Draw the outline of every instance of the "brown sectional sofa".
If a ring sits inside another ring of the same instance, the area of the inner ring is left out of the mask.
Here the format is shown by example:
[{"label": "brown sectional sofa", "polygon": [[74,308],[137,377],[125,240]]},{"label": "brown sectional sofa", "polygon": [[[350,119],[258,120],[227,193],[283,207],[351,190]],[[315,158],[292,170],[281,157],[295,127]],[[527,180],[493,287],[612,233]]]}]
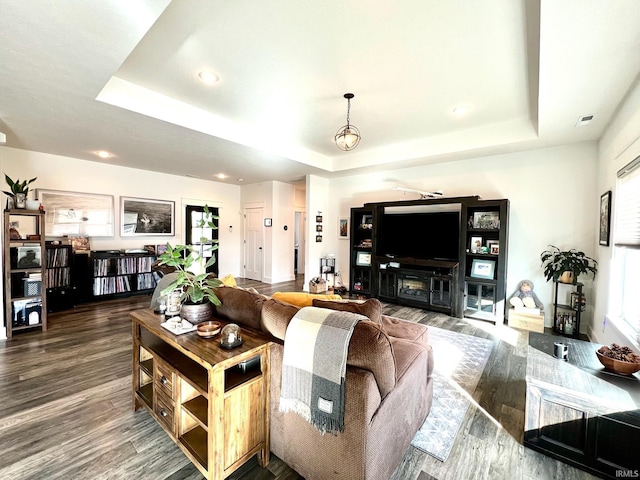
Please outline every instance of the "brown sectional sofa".
[{"label": "brown sectional sofa", "polygon": [[399,464],[413,437],[428,415],[432,400],[433,355],[428,339],[428,330],[425,326],[382,315],[379,301],[374,299],[358,304],[354,302],[324,302],[314,299],[314,306],[351,311],[365,315],[370,319],[357,322],[349,345],[346,376],[345,429],[339,435],[322,434],[294,412],[283,413],[279,411],[279,404],[282,362],[286,327],[300,307],[239,288],[220,287],[217,292],[222,304],[216,308],[216,317],[270,334],[274,338],[270,353],[271,369],[271,412],[270,431],[271,451],[307,480],[343,479],[348,480],[388,480]]}]

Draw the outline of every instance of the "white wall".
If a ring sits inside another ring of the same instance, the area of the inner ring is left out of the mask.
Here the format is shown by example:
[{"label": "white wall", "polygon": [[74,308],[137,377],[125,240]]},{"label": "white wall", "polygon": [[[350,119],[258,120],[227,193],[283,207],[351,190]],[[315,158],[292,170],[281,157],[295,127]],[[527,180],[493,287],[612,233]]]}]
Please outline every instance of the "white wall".
[{"label": "white wall", "polygon": [[[179,244],[184,242],[184,204],[208,204],[219,208],[219,228],[220,248],[218,258],[219,271],[222,276],[228,273],[239,276],[241,269],[241,254],[242,236],[240,206],[240,187],[221,183],[109,165],[100,163],[4,147],[0,147],[0,169],[14,180],[38,177],[32,188],[113,195],[115,210],[115,236],[108,238],[91,238],[91,246],[93,250],[140,248],[146,244],[159,244],[164,243]],[[167,200],[175,202],[175,236],[157,236],[119,237],[120,196]],[[3,205],[7,200],[3,194]]]},{"label": "white wall", "polygon": [[[328,179],[308,174],[306,181],[307,205],[307,222],[306,226],[307,236],[307,246],[305,254],[305,272],[304,289],[308,291],[309,279],[320,275],[320,258],[335,252],[337,239],[333,238],[329,232],[331,220],[335,217],[332,213],[334,206],[334,202],[338,202],[341,197],[341,192],[329,191],[330,183]],[[316,232],[316,216],[322,216],[323,233]],[[316,235],[322,235],[322,242],[316,242]]]},{"label": "white wall", "polygon": [[[455,162],[334,179],[330,181],[329,189],[331,201],[324,207],[327,231],[322,250],[336,252],[338,270],[342,272],[343,280],[347,284],[349,268],[349,243],[337,239],[337,217],[349,216],[350,208],[372,202],[418,199],[418,195],[391,190],[397,185],[427,191],[442,189],[447,197],[477,195],[484,199],[510,199],[510,226],[507,295],[511,296],[520,280],[529,279],[534,282],[536,293],[545,305],[547,326],[551,326],[552,306],[552,288],[543,277],[539,254],[550,244],[564,248],[576,248],[591,256],[596,257],[595,245],[599,198],[596,189],[597,145],[593,143],[581,143],[559,147],[479,158]],[[579,277],[586,284],[585,291],[591,300],[594,295],[589,278]],[[592,309],[586,311],[584,325],[588,324]],[[311,258],[311,265],[315,265],[318,260]]]},{"label": "white wall", "polygon": [[[617,171],[640,155],[640,79],[632,89],[608,127],[599,144],[598,178],[597,189],[598,195],[612,189],[612,226],[615,221]],[[613,250],[612,246],[599,246],[596,238],[595,244],[599,251],[599,270],[597,282],[598,294],[593,321],[590,327],[590,334],[596,342],[604,344],[618,343],[628,345],[632,345],[636,340],[625,338],[613,322],[604,322],[609,306],[609,275]],[[612,235],[611,244],[614,240]]]}]

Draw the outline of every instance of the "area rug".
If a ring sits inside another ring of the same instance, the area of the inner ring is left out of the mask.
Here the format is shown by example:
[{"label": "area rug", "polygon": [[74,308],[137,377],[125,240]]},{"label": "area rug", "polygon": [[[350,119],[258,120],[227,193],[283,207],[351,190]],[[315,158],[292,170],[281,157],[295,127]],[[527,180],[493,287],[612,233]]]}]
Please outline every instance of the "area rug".
[{"label": "area rug", "polygon": [[429,326],[429,338],[434,354],[434,374],[433,401],[430,413],[425,422],[412,441],[413,446],[444,462],[447,458],[451,450],[465,415],[470,405],[469,399],[477,385],[493,348],[493,341]]}]

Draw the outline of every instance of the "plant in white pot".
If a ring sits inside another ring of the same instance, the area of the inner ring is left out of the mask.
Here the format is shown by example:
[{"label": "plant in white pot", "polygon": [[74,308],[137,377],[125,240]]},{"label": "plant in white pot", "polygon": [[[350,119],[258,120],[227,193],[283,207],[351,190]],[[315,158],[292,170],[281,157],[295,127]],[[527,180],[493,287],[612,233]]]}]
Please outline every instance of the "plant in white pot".
[{"label": "plant in white pot", "polygon": [[[165,296],[175,291],[180,292],[180,300],[182,304],[180,316],[194,324],[207,320],[212,316],[213,306],[222,304],[214,292],[216,288],[222,285],[221,281],[205,270],[216,262],[215,252],[218,248],[217,240],[212,240],[203,236],[200,240],[200,245],[196,247],[184,245],[177,245],[173,247],[167,242],[167,251],[158,256],[159,264],[174,268],[177,278],[161,293]],[[197,226],[204,229],[217,229],[214,220],[218,218],[211,213],[207,206],[204,206],[204,218],[200,220]],[[203,254],[205,250],[212,253],[206,263]]]},{"label": "plant in white pot", "polygon": [[549,244],[549,249],[544,251],[540,255],[545,276],[547,281],[551,280],[558,282],[575,284],[581,274],[592,274],[594,279],[597,272],[597,261],[587,255],[583,252],[572,249],[566,251],[562,251],[557,247]]},{"label": "plant in white pot", "polygon": [[26,202],[30,184],[37,180],[37,176],[29,180],[25,180],[21,182],[19,179],[15,181],[10,178],[6,173],[5,175],[5,179],[11,191],[2,191],[7,195],[13,199],[14,203],[14,207],[22,209],[26,208]]}]

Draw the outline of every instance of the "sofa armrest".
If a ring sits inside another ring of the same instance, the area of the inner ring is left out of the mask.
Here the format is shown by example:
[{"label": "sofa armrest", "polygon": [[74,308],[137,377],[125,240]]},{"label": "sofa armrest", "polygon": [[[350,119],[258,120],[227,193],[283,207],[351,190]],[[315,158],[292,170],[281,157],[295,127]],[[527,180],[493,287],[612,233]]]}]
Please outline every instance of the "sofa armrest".
[{"label": "sofa armrest", "polygon": [[418,323],[406,321],[392,316],[382,315],[382,325],[387,334],[391,337],[399,338],[415,342],[427,347],[429,346],[428,328],[424,325]]}]

